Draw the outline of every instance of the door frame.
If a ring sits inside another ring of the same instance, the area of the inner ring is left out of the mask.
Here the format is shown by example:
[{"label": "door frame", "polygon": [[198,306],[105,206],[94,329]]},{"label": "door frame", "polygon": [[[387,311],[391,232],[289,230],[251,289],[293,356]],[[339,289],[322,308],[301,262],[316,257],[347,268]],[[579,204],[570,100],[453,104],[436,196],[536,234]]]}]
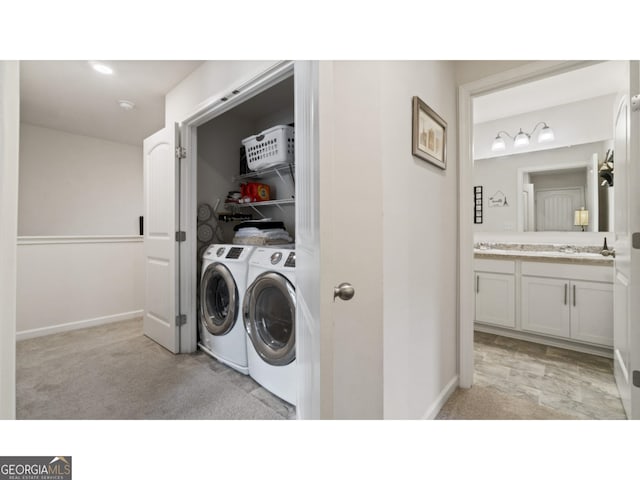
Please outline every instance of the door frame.
[{"label": "door frame", "polygon": [[563,73],[598,63],[598,61],[538,61],[458,86],[458,123],[459,127],[458,142],[459,168],[458,194],[460,199],[458,217],[459,236],[458,247],[459,261],[458,310],[459,348],[459,387],[470,388],[473,384],[474,363],[473,358],[474,316],[475,309],[473,255],[473,214],[472,209],[474,204],[472,188],[473,180],[472,148],[473,142],[473,98],[500,90]]},{"label": "door frame", "polygon": [[180,222],[179,229],[186,232],[186,241],[179,243],[180,270],[179,275],[181,280],[179,290],[181,313],[186,315],[186,324],[181,327],[180,344],[180,353],[189,353],[197,350],[197,318],[198,314],[196,306],[197,290],[197,169],[197,128],[287,78],[294,75],[294,61],[282,61],[276,63],[256,76],[241,84],[228,88],[228,93],[212,96],[179,122],[180,128],[181,146],[186,148],[186,157],[180,164],[180,191],[179,196]]}]

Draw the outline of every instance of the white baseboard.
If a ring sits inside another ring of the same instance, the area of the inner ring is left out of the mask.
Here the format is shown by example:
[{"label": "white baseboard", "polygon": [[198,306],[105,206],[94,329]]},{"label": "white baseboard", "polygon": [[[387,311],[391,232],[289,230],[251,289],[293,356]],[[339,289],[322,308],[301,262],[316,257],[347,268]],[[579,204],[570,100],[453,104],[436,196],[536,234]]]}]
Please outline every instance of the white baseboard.
[{"label": "white baseboard", "polygon": [[459,383],[459,377],[457,374],[443,389],[438,396],[432,405],[428,408],[427,412],[423,415],[422,419],[431,420],[435,418],[439,412],[446,402],[456,389]]},{"label": "white baseboard", "polygon": [[141,317],[143,314],[143,310],[137,310],[128,312],[83,320],[40,328],[16,332],[16,340],[18,341],[58,333],[85,328],[97,326]]}]

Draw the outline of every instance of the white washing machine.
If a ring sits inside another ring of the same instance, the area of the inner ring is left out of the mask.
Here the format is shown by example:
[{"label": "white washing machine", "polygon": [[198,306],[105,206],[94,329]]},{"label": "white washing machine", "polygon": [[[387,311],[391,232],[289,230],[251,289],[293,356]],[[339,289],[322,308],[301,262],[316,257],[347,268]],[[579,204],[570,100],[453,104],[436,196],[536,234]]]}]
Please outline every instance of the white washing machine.
[{"label": "white washing machine", "polygon": [[296,306],[295,279],[295,250],[284,247],[257,247],[250,259],[247,280],[248,288],[244,297],[243,310],[244,325],[247,333],[247,356],[250,376],[273,394],[294,405],[296,404],[296,361],[295,328]]},{"label": "white washing machine", "polygon": [[203,255],[200,291],[199,333],[200,337],[199,346],[202,350],[221,362],[246,375],[249,373],[247,357],[246,338],[241,310],[247,285],[248,261],[255,247],[219,244],[215,244],[208,247]]}]

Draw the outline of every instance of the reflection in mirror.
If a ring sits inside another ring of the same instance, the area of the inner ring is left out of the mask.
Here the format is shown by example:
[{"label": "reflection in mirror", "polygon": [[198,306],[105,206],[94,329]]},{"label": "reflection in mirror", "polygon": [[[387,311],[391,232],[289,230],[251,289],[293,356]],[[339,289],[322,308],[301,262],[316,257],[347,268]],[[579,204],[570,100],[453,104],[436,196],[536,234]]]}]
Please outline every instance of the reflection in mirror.
[{"label": "reflection in mirror", "polygon": [[522,232],[552,232],[575,231],[604,232],[611,231],[610,220],[612,216],[613,185],[606,181],[601,182],[600,173],[603,162],[598,162],[598,155],[594,154],[590,162],[583,166],[567,167],[569,166],[521,168],[519,172],[519,185],[521,183],[520,212]]},{"label": "reflection in mirror", "polygon": [[[485,193],[483,223],[474,226],[474,232],[600,232],[613,231],[613,187],[602,177],[601,172],[612,142],[605,140],[596,142],[546,150],[494,157],[474,161],[473,180],[475,185],[483,186]],[[504,201],[490,201],[491,197],[502,199]]]}]

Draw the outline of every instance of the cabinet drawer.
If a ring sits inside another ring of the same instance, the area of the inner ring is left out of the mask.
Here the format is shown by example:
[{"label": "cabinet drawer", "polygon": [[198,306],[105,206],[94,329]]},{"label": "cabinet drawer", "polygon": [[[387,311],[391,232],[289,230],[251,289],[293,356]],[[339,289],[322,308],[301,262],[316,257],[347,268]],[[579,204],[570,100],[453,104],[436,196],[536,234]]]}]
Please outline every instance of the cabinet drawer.
[{"label": "cabinet drawer", "polygon": [[611,266],[560,264],[523,261],[521,265],[521,275],[527,275],[541,277],[595,281],[613,283],[613,267]]},{"label": "cabinet drawer", "polygon": [[474,270],[479,271],[496,273],[515,274],[515,260],[505,260],[483,259],[474,259]]}]

